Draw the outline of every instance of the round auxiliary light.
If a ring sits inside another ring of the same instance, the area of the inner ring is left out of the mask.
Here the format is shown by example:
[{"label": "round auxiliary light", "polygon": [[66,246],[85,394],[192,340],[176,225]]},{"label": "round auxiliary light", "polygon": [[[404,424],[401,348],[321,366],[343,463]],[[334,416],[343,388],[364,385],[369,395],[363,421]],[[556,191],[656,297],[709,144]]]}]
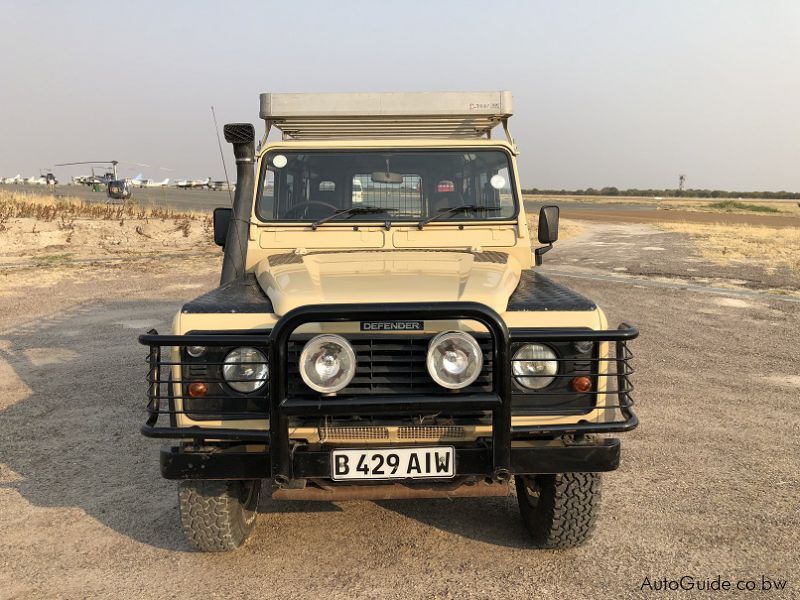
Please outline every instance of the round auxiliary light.
[{"label": "round auxiliary light", "polygon": [[427,361],[427,370],[436,383],[448,389],[459,389],[467,386],[474,382],[480,373],[483,365],[483,357],[481,349],[477,342],[470,334],[459,331],[448,331],[440,333],[431,339],[428,348]]},{"label": "round auxiliary light", "polygon": [[189,355],[196,358],[199,357],[205,353],[206,349],[204,346],[186,346],[186,350]]},{"label": "round auxiliary light", "polygon": [[250,347],[241,347],[233,350],[225,357],[222,371],[226,383],[233,389],[242,393],[250,393],[256,391],[266,383],[269,374],[266,356],[260,350]]},{"label": "round auxiliary light", "polygon": [[517,384],[529,389],[541,389],[549,385],[553,382],[558,371],[558,364],[555,352],[546,345],[534,343],[521,346],[513,355],[512,364],[512,373]]},{"label": "round auxiliary light", "polygon": [[330,334],[323,334],[315,337],[308,341],[304,347],[300,357],[300,373],[303,380],[313,390],[323,393],[334,393],[346,387],[352,381],[356,368],[356,356],[349,342],[341,336]]}]

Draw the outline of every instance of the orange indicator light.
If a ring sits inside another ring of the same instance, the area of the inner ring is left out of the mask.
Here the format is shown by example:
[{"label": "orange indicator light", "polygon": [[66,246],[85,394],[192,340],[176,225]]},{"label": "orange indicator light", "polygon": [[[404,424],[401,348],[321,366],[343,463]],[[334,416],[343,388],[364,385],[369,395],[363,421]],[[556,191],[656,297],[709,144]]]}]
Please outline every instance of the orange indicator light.
[{"label": "orange indicator light", "polygon": [[586,393],[592,390],[592,383],[590,378],[585,376],[580,376],[572,379],[571,382],[571,386],[574,391],[580,393]]},{"label": "orange indicator light", "polygon": [[208,391],[208,387],[206,383],[200,382],[194,382],[189,384],[188,389],[188,395],[195,398],[205,396]]}]

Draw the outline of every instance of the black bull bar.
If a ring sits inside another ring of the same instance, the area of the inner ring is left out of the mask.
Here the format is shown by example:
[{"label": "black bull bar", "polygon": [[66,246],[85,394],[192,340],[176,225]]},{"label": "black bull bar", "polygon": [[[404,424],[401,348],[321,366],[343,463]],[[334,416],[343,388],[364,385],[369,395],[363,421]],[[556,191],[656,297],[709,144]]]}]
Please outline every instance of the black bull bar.
[{"label": "black bull bar", "polygon": [[[476,453],[492,461],[484,473],[497,481],[507,481],[515,471],[519,471],[520,450],[512,447],[512,438],[550,437],[576,433],[629,431],[637,426],[638,420],[633,412],[625,341],[636,337],[638,332],[635,327],[624,324],[617,330],[603,331],[568,329],[514,329],[511,334],[499,314],[487,306],[473,302],[448,302],[444,303],[408,303],[309,305],[294,309],[281,318],[270,332],[260,336],[236,334],[214,334],[158,335],[155,331],[139,337],[140,343],[150,346],[150,392],[149,417],[141,432],[148,437],[205,440],[223,440],[267,444],[269,465],[260,472],[270,473],[276,484],[283,484],[292,479],[306,475],[301,454],[294,452],[289,435],[289,418],[294,417],[318,417],[342,415],[421,414],[436,412],[448,413],[490,411],[492,416],[491,445]],[[492,339],[492,389],[488,392],[445,395],[385,395],[362,397],[328,397],[315,400],[288,397],[288,342],[295,330],[308,323],[354,322],[386,319],[388,314],[392,320],[473,320],[485,326]],[[608,360],[617,364],[616,378],[620,403],[609,408],[619,409],[624,420],[598,423],[522,426],[512,428],[512,362],[510,358],[512,341],[580,341],[617,341],[616,356]],[[269,431],[210,427],[166,427],[156,425],[160,410],[161,386],[168,381],[161,374],[161,367],[181,364],[162,360],[161,346],[229,346],[238,344],[266,347],[270,370],[268,390],[269,412],[257,418],[269,418]],[[607,455],[605,470],[615,469],[619,456],[618,440],[601,440],[594,451],[605,451]],[[172,451],[165,455],[172,462],[177,458]],[[459,450],[458,456],[470,454],[468,449]],[[162,453],[162,472],[165,457]]]}]

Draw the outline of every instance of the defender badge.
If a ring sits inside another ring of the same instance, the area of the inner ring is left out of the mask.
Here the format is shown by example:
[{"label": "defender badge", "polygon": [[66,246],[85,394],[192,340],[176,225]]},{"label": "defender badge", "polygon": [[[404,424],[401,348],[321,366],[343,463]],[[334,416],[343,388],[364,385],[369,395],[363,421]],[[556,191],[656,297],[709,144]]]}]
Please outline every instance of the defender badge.
[{"label": "defender badge", "polygon": [[413,320],[411,321],[364,321],[360,323],[360,331],[420,331],[424,330],[424,322]]}]

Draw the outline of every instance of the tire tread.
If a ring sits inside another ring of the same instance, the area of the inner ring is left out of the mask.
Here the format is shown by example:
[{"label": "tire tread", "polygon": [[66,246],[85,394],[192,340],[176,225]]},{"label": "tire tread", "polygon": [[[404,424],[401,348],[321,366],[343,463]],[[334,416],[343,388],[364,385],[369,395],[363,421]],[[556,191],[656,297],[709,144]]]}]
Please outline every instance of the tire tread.
[{"label": "tire tread", "polygon": [[[207,480],[194,480],[179,483],[179,509],[182,528],[189,544],[195,549],[208,552],[216,552],[234,550],[242,545],[254,527],[259,490],[255,490],[255,502],[251,502],[251,506],[244,506],[239,498],[239,487],[248,482]],[[250,485],[258,485],[261,483],[257,482]]]},{"label": "tire tread", "polygon": [[547,476],[538,476],[541,487],[539,503],[535,508],[528,504],[526,484],[522,477],[517,479],[517,495],[523,520],[537,547],[548,548],[572,548],[585,542],[592,534],[600,504],[601,492],[601,475],[597,473],[563,473]]}]

